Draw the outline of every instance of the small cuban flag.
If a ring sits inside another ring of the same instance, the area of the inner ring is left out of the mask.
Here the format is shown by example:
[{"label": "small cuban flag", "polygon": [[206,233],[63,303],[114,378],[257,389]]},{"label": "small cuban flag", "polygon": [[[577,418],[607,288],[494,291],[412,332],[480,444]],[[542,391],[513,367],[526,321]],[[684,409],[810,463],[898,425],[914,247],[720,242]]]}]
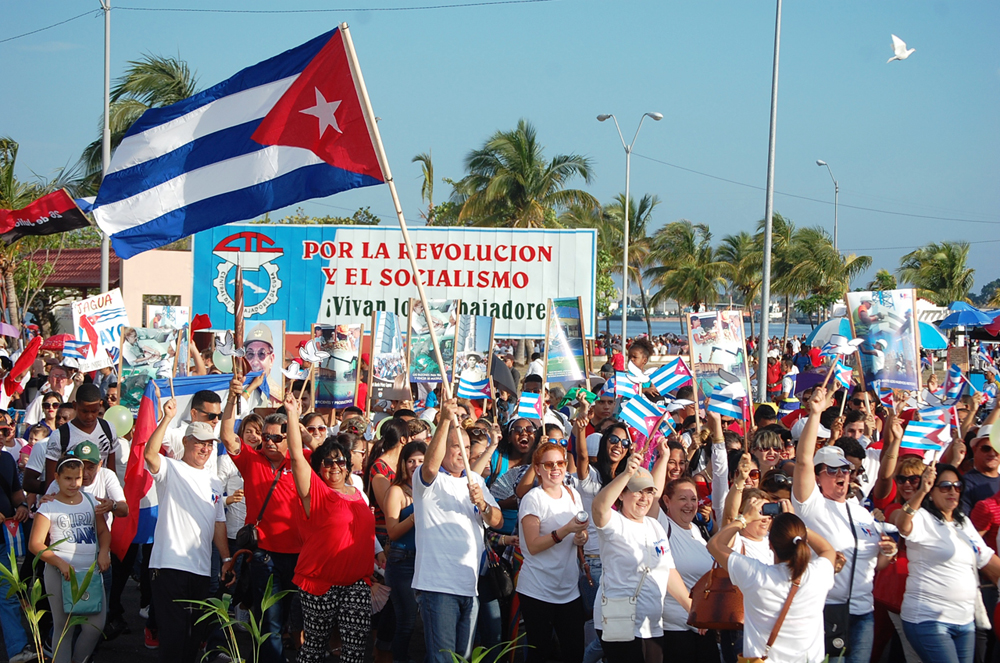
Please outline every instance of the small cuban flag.
[{"label": "small cuban flag", "polygon": [[679,357],[659,368],[649,376],[652,384],[660,394],[666,394],[692,381],[691,373],[681,357]]},{"label": "small cuban flag", "polygon": [[895,407],[893,389],[882,387],[880,383],[878,391],[880,402],[886,407],[891,409]]},{"label": "small cuban flag", "polygon": [[843,364],[839,359],[836,362],[834,370],[834,377],[840,385],[846,389],[850,389],[851,385],[852,369]]},{"label": "small cuban flag", "polygon": [[636,384],[630,380],[627,373],[623,372],[616,372],[614,388],[616,397],[632,398],[641,394],[641,385]]},{"label": "small cuban flag", "polygon": [[520,397],[517,413],[517,417],[542,420],[543,416],[543,403],[541,394],[536,394],[524,392]]},{"label": "small cuban flag", "polygon": [[602,386],[598,395],[601,397],[607,396],[616,397],[616,379],[612,377],[607,380]]},{"label": "small cuban flag", "polygon": [[955,404],[962,396],[965,390],[966,384],[961,368],[956,364],[952,364],[949,369],[944,386],[945,392],[945,397],[944,404],[950,406]]},{"label": "small cuban flag", "polygon": [[900,447],[911,449],[940,451],[951,439],[948,410],[944,408],[927,408],[920,411],[921,421],[912,420],[906,426]]},{"label": "small cuban flag", "polygon": [[746,396],[746,391],[740,382],[735,383],[717,387],[710,396],[707,405],[707,410],[713,412],[736,419],[743,419],[746,412],[743,402]]},{"label": "small cuban flag", "polygon": [[621,408],[620,416],[623,421],[648,437],[652,428],[664,413],[664,411],[644,396],[639,395],[624,402]]},{"label": "small cuban flag", "polygon": [[471,400],[477,400],[487,398],[492,398],[490,391],[488,377],[478,381],[469,380],[464,376],[460,376],[457,391],[457,397]]},{"label": "small cuban flag", "polygon": [[62,353],[64,358],[73,359],[83,361],[87,359],[87,348],[91,345],[89,341],[67,340],[64,341]]},{"label": "small cuban flag", "polygon": [[984,363],[989,367],[995,371],[996,367],[995,363],[991,356],[987,353],[981,345],[977,348],[977,357]]}]

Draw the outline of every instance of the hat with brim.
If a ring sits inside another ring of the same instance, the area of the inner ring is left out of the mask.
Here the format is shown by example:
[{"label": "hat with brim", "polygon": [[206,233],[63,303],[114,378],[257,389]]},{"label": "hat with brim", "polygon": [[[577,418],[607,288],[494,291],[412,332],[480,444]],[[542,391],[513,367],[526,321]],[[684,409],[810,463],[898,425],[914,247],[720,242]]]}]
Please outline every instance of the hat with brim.
[{"label": "hat with brim", "polygon": [[100,451],[96,445],[89,441],[85,441],[78,444],[66,453],[66,454],[82,461],[97,463],[101,461]]},{"label": "hat with brim", "polygon": [[814,467],[821,465],[833,468],[846,467],[852,466],[851,462],[847,459],[842,449],[835,446],[827,446],[818,450],[815,454],[813,459]]},{"label": "hat with brim", "polygon": [[202,441],[214,441],[219,439],[215,432],[214,426],[206,422],[192,422],[187,427],[184,434],[184,438],[193,438]]},{"label": "hat with brim", "polygon": [[1000,439],[994,441],[991,437],[991,432],[995,424],[987,424],[980,427],[977,432],[973,443],[984,439],[993,449],[1000,453]]},{"label": "hat with brim", "polygon": [[[806,424],[807,417],[800,417],[793,425],[791,429],[791,435],[793,440],[798,441]],[[831,431],[826,427],[819,423],[816,435],[817,439],[829,439],[831,436]]]},{"label": "hat with brim", "polygon": [[649,488],[655,488],[655,483],[650,472],[644,468],[639,468],[636,473],[628,480],[627,489],[631,492],[641,492]]}]

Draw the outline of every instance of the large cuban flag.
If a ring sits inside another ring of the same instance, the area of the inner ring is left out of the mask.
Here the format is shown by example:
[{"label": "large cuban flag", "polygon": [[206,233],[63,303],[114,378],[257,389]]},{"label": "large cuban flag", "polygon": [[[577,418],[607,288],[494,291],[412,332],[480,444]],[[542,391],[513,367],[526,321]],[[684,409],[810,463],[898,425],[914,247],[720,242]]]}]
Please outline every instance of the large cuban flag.
[{"label": "large cuban flag", "polygon": [[101,229],[110,235],[116,253],[124,259],[209,228],[247,219],[308,199],[328,196],[348,189],[384,183],[385,178],[376,152],[374,118],[363,110],[362,99],[368,102],[349,38],[338,28],[277,56],[243,70],[227,80],[172,106],[146,111],[127,133],[117,148],[94,205],[94,217]]}]

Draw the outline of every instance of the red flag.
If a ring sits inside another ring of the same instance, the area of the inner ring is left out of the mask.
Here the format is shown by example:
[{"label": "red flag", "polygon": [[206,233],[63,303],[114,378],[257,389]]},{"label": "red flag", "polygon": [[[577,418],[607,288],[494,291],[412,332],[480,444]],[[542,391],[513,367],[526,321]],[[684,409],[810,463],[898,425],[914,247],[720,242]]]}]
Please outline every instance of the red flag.
[{"label": "red flag", "polygon": [[152,476],[145,466],[144,456],[145,444],[157,426],[155,383],[150,380],[140,403],[139,411],[134,428],[125,478],[124,492],[129,509],[129,515],[124,518],[115,518],[112,527],[112,551],[119,559],[123,559],[137,532],[142,499],[146,496],[153,482]]},{"label": "red flag", "polygon": [[9,244],[26,235],[50,235],[89,226],[89,221],[66,191],[61,189],[38,199],[29,205],[19,210],[10,210],[0,209],[0,240]]},{"label": "red flag", "polygon": [[24,350],[14,363],[12,369],[4,379],[3,385],[4,391],[7,395],[13,397],[22,391],[23,387],[20,380],[24,373],[29,370],[36,360],[39,350],[42,344],[42,339],[39,335],[30,340]]}]

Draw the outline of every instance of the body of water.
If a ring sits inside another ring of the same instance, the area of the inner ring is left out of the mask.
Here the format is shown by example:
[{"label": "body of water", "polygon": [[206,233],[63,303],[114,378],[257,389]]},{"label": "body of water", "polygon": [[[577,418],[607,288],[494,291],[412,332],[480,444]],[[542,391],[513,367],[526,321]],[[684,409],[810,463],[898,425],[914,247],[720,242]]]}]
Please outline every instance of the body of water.
[{"label": "body of water", "polygon": [[[654,336],[670,333],[681,334],[681,325],[678,320],[664,321],[654,321],[651,324]],[[627,330],[630,337],[647,333],[647,328],[645,321],[635,321],[630,319],[627,326]],[[799,324],[792,322],[789,326],[789,336],[795,336],[808,335],[814,328],[807,324]],[[779,336],[783,334],[784,322],[771,321],[769,325],[769,336]],[[621,320],[610,320],[610,329],[612,334],[621,334]],[[596,333],[606,332],[606,321],[598,319]],[[750,323],[745,322],[745,335],[750,336]],[[755,333],[759,333],[759,324],[755,322],[754,327]]]}]

